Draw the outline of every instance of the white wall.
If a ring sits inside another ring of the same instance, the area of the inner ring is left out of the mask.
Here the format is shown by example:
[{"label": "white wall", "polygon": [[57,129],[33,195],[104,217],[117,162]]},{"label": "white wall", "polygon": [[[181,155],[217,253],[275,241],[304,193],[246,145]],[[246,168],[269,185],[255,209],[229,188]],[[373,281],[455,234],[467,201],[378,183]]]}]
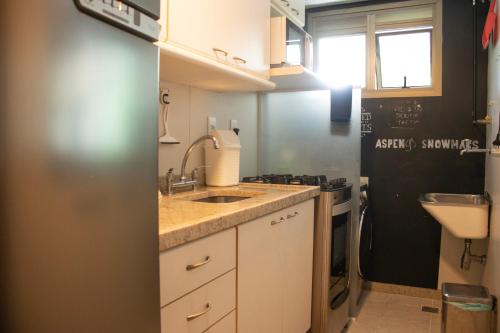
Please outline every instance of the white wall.
[{"label": "white wall", "polygon": [[[487,262],[483,280],[483,284],[487,286],[493,294],[500,298],[500,158],[487,156],[486,161],[486,176],[485,187],[492,197],[493,205],[491,210],[490,229],[490,235]],[[499,129],[500,93],[500,45],[493,49],[490,48],[489,55],[488,82],[488,100],[495,103],[489,107],[488,113],[493,117],[493,125],[488,127],[487,134],[487,144],[489,145],[494,139]],[[500,319],[498,323],[497,331],[500,332]]]},{"label": "white wall", "polygon": [[[231,119],[237,119],[240,130],[241,149],[240,176],[257,175],[257,147],[258,115],[258,98],[256,93],[217,93],[177,84],[166,82],[161,82],[160,87],[170,89],[169,129],[171,134],[182,143],[173,145],[159,144],[159,174],[164,175],[171,167],[175,168],[176,175],[180,173],[181,162],[185,152],[191,143],[201,136],[207,134],[207,116],[216,116],[218,129],[229,129],[229,123]],[[204,164],[204,157],[203,146],[199,146],[192,154],[187,166],[187,171],[190,172],[193,168]],[[159,132],[162,136],[164,132],[160,111],[159,114]]]}]

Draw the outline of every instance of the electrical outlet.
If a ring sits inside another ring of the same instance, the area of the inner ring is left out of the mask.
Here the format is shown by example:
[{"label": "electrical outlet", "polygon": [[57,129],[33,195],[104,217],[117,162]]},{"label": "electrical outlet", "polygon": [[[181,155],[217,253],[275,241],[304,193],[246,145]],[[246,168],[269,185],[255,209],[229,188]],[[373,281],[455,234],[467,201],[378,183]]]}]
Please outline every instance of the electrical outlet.
[{"label": "electrical outlet", "polygon": [[238,121],[234,119],[231,119],[230,122],[230,129],[233,129],[238,128]]},{"label": "electrical outlet", "polygon": [[208,118],[207,125],[207,133],[210,133],[211,131],[216,129],[216,117],[209,116]]}]

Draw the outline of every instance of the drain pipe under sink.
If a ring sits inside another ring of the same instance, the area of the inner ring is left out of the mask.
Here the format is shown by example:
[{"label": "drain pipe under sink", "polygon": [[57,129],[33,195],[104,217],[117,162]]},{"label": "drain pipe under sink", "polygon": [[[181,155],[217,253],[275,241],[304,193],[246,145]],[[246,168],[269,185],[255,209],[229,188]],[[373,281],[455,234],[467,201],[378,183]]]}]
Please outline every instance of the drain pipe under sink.
[{"label": "drain pipe under sink", "polygon": [[465,239],[464,244],[464,251],[461,258],[461,269],[464,270],[469,270],[472,262],[478,262],[484,265],[486,264],[487,255],[473,255],[471,252],[471,248],[472,240],[470,239]]}]

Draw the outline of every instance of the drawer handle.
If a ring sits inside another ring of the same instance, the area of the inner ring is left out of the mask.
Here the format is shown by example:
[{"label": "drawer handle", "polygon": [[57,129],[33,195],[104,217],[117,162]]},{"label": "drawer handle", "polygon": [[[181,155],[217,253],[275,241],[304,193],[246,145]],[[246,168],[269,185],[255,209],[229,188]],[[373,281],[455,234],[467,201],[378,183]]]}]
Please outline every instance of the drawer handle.
[{"label": "drawer handle", "polygon": [[286,7],[289,7],[290,5],[289,1],[285,0],[281,0],[281,2],[285,4]]},{"label": "drawer handle", "polygon": [[233,60],[238,63],[246,64],[248,62],[244,59],[239,57],[233,57]]},{"label": "drawer handle", "polygon": [[293,216],[292,214],[288,214],[287,217],[287,219],[290,219],[295,217],[300,214],[298,212],[294,212]]},{"label": "drawer handle", "polygon": [[213,48],[213,50],[216,54],[219,53],[225,54],[223,55],[226,57],[228,56],[228,52],[219,48]]},{"label": "drawer handle", "polygon": [[294,8],[291,8],[291,11],[296,13],[296,15],[299,15],[300,14],[298,10]]},{"label": "drawer handle", "polygon": [[278,221],[274,220],[270,222],[271,226],[277,225],[277,224],[285,222],[285,220],[282,216]]},{"label": "drawer handle", "polygon": [[211,260],[210,256],[206,256],[205,260],[201,262],[194,264],[190,264],[186,266],[186,270],[189,271],[193,270],[194,269],[198,268],[207,264],[211,261]]},{"label": "drawer handle", "polygon": [[207,303],[206,306],[205,310],[204,310],[200,312],[195,314],[189,315],[186,318],[186,320],[189,321],[193,320],[209,312],[212,308],[210,304],[211,303]]}]

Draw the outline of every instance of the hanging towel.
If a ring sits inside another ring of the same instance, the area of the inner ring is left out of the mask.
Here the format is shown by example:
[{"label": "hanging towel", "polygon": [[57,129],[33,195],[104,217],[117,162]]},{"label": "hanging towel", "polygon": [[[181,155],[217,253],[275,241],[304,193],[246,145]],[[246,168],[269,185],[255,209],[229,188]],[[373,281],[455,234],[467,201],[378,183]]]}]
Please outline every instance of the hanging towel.
[{"label": "hanging towel", "polygon": [[497,13],[495,12],[497,0],[492,0],[490,3],[489,11],[487,16],[483,33],[482,37],[482,41],[483,49],[487,49],[492,33],[493,35],[494,46],[496,46],[498,39],[498,30]]}]

